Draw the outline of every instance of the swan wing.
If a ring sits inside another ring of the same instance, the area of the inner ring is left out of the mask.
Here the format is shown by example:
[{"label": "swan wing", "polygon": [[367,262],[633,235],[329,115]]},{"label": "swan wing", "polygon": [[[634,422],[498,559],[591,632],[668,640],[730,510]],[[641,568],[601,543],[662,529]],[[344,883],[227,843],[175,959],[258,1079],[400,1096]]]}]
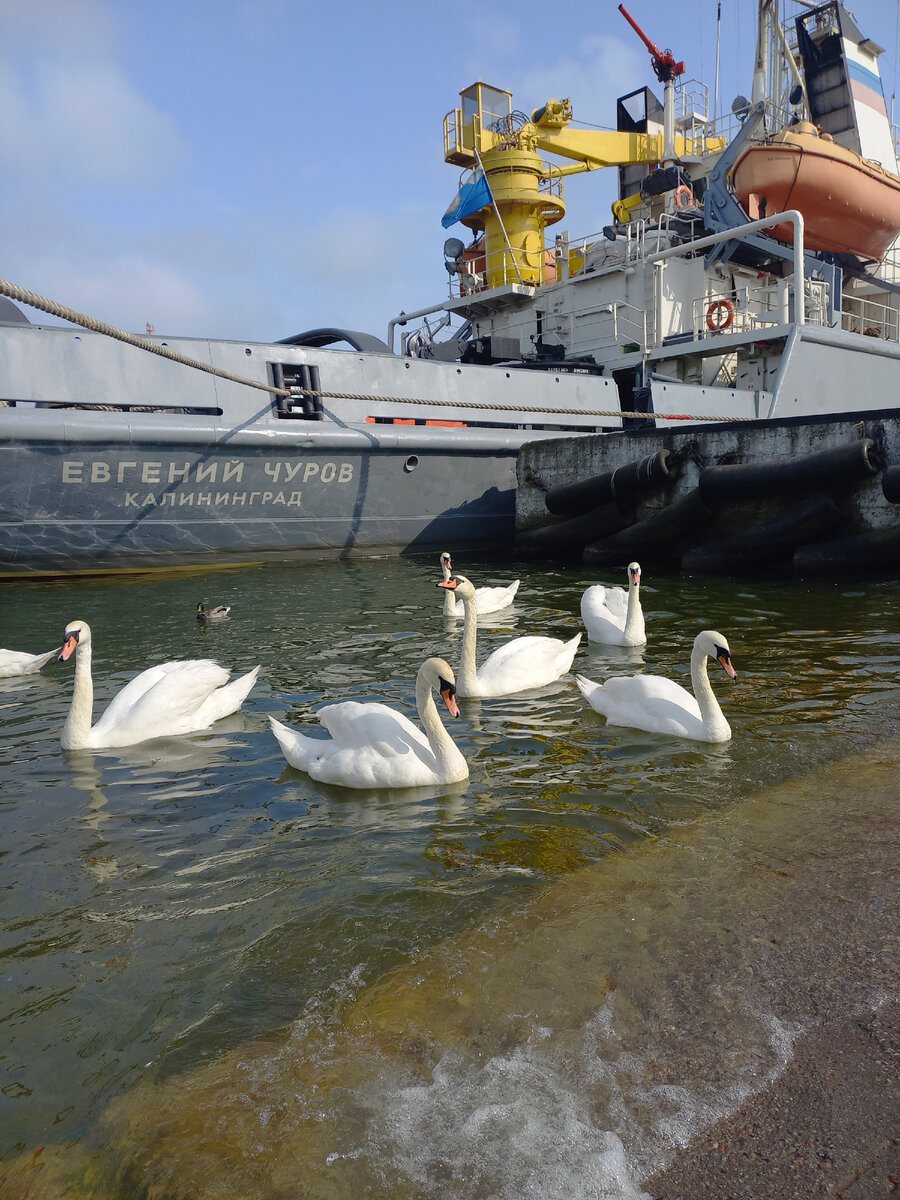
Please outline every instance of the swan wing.
[{"label": "swan wing", "polygon": [[320,781],[348,787],[363,788],[419,786],[437,782],[437,763],[424,733],[402,714],[382,704],[348,701],[327,706],[316,715],[331,735],[330,739],[313,738],[293,730],[269,717],[273,730],[289,763]]},{"label": "swan wing", "polygon": [[218,720],[239,710],[247,696],[256,682],[261,667],[261,663],[247,673],[232,680],[211,692],[201,706],[194,713],[192,719],[196,720],[195,729],[205,729]]},{"label": "swan wing", "polygon": [[91,740],[93,745],[120,745],[190,731],[202,727],[196,724],[197,713],[215,690],[228,682],[229,672],[212,660],[184,660],[160,664],[139,674],[116,695],[92,729]]},{"label": "swan wing", "polygon": [[531,636],[514,639],[494,651],[477,671],[479,695],[500,695],[543,686],[559,678],[569,670],[581,638],[580,633],[568,641],[542,636]]},{"label": "swan wing", "polygon": [[586,589],[581,598],[581,613],[583,622],[587,630],[589,639],[607,644],[621,644],[627,616],[627,595],[623,589],[596,584]]},{"label": "swan wing", "polygon": [[588,587],[583,594],[581,602],[583,616],[586,610],[591,613],[602,614],[616,618],[620,618],[624,622],[627,611],[628,594],[620,586],[609,587],[599,584]]},{"label": "swan wing", "polygon": [[337,745],[358,749],[371,746],[378,746],[382,754],[389,757],[408,753],[411,744],[416,744],[430,750],[424,733],[403,714],[382,703],[372,702],[345,701],[329,705],[319,711],[317,715],[320,722],[328,731]]},{"label": "swan wing", "polygon": [[505,586],[487,586],[476,589],[476,607],[479,614],[495,612],[510,605],[513,601],[520,585],[520,580],[516,580]]},{"label": "swan wing", "polygon": [[25,652],[19,652],[6,649],[0,649],[0,678],[22,675],[36,672],[58,652],[58,648],[48,652],[36,655]]},{"label": "swan wing", "polygon": [[609,723],[648,731],[695,738],[702,735],[703,724],[699,706],[692,693],[666,677],[641,674],[627,677],[612,677],[600,685],[577,676],[578,686],[592,708],[606,717]]}]

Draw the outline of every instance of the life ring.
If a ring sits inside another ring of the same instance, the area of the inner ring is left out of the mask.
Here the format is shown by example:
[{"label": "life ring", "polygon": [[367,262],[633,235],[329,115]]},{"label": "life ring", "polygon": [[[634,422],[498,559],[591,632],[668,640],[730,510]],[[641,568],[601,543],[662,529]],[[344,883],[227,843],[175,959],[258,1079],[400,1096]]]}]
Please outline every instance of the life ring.
[{"label": "life ring", "polygon": [[706,311],[706,328],[713,332],[723,332],[732,326],[734,319],[734,305],[729,299],[719,299],[711,303]]},{"label": "life ring", "polygon": [[680,184],[675,190],[674,195],[674,203],[676,210],[683,211],[694,207],[694,196],[690,187],[684,184]]}]

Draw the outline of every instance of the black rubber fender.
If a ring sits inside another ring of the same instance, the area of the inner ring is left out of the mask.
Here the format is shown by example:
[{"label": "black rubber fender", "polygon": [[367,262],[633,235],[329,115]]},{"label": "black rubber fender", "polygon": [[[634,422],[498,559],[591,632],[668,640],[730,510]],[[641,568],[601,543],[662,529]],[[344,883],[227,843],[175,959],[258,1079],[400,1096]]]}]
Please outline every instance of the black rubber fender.
[{"label": "black rubber fender", "polygon": [[580,554],[586,542],[601,536],[614,534],[628,527],[633,521],[633,515],[614,502],[563,521],[559,521],[517,533],[515,542],[517,555],[527,558],[563,557]]},{"label": "black rubber fender", "polygon": [[900,558],[900,524],[888,528],[876,530],[836,540],[801,547],[793,554],[793,564],[795,573],[802,576],[812,575],[835,576],[852,571],[865,577],[897,577]]},{"label": "black rubber fender", "polygon": [[885,499],[892,504],[900,504],[900,465],[893,465],[885,469],[882,478],[882,489]]},{"label": "black rubber fender", "polygon": [[585,563],[609,566],[624,565],[636,558],[680,559],[685,545],[694,542],[699,531],[706,529],[717,518],[717,510],[706,502],[696,487],[658,512],[620,532],[586,545],[582,557]]},{"label": "black rubber fender", "polygon": [[583,512],[613,501],[628,501],[662,487],[670,477],[670,450],[664,449],[643,459],[624,464],[612,470],[574,483],[561,485],[549,489],[545,496],[545,503],[549,512],[559,515]]},{"label": "black rubber fender", "polygon": [[700,472],[699,486],[704,499],[711,504],[812,492],[824,489],[835,490],[851,486],[877,473],[883,466],[873,438],[863,438],[856,441],[796,458],[757,463],[719,465],[706,468]]},{"label": "black rubber fender", "polygon": [[726,574],[733,568],[758,565],[776,565],[780,562],[790,561],[794,551],[799,547],[826,537],[838,527],[844,518],[841,510],[830,495],[820,492],[781,512],[771,519],[738,534],[720,538],[688,551],[682,559],[682,567],[687,570]]}]

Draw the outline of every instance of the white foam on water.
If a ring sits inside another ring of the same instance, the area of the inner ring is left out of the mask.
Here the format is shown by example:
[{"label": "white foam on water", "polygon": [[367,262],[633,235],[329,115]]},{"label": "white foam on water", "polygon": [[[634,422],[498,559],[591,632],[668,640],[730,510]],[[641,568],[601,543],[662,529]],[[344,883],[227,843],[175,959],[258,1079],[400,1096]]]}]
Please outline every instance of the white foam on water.
[{"label": "white foam on water", "polygon": [[507,1056],[494,1056],[480,1066],[467,1065],[454,1053],[444,1055],[428,1084],[398,1088],[390,1097],[382,1096],[383,1126],[372,1133],[395,1167],[420,1188],[423,1196],[465,1195],[473,1200],[570,1200],[574,1197],[589,1197],[593,1200],[650,1200],[635,1184],[622,1142],[614,1132],[597,1128],[588,1102],[543,1054],[528,1045],[518,1047]]},{"label": "white foam on water", "polygon": [[798,1031],[761,1012],[753,1014],[758,1045],[746,1044],[747,1071],[723,1087],[708,1086],[701,1078],[683,1084],[653,1083],[646,1069],[654,1048],[627,1050],[616,1031],[612,997],[581,1029],[553,1030],[535,1024],[528,1041],[479,1061],[473,1048],[447,1050],[434,1067],[427,1082],[410,1083],[409,1066],[386,1058],[354,1094],[353,1106],[360,1120],[356,1137],[329,1153],[328,1163],[351,1158],[367,1163],[375,1176],[406,1179],[423,1200],[460,1196],[477,1200],[650,1200],[639,1182],[669,1164],[676,1149],[738,1107],[746,1097],[778,1075],[789,1060]]}]

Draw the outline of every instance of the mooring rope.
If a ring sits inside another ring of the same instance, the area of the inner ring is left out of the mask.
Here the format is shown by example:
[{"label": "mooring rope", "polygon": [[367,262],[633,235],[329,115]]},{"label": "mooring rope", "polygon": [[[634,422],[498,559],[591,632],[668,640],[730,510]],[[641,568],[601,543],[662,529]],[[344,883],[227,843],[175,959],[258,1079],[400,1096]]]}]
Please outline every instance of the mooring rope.
[{"label": "mooring rope", "polygon": [[[235,383],[255,388],[279,396],[306,396],[324,399],[354,400],[368,402],[434,406],[434,401],[421,398],[300,389],[299,393],[287,388],[280,388],[231,373],[176,352],[164,345],[125,331],[76,311],[0,278],[0,294],[90,330],[110,337],[185,366],[205,372]],[[749,417],[656,413],[616,410],[565,409],[493,403],[487,404],[471,401],[453,401],[450,407],[479,410],[567,416],[649,419],[655,418],[674,421],[725,422],[743,422],[758,419]]]}]

